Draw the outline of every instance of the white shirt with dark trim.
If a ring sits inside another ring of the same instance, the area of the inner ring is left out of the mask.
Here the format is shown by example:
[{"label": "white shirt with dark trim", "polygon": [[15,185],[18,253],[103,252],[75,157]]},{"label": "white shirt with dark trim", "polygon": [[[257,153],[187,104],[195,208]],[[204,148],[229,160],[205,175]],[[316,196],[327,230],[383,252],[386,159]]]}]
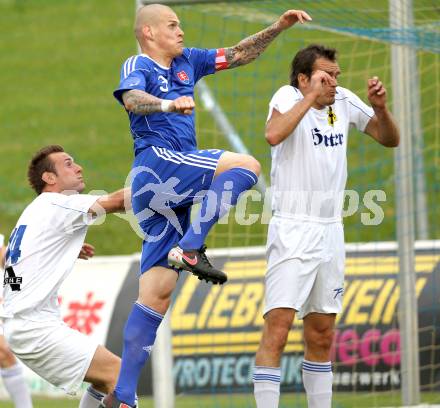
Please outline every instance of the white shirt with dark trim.
[{"label": "white shirt with dark trim", "polygon": [[58,296],[58,290],[62,283],[71,271],[82,247],[89,225],[94,222],[94,218],[88,211],[100,196],[81,194],[66,195],[57,193],[42,193],[29,204],[20,217],[12,233],[8,246],[5,268],[5,276],[10,277],[20,278],[19,291],[17,286],[6,284],[3,291],[4,304],[2,313],[3,317],[11,317],[18,315],[27,319],[37,321],[60,319]]},{"label": "white shirt with dark trim", "polygon": [[[283,142],[271,148],[272,160],[271,176],[272,190],[272,208],[277,215],[295,219],[340,220],[343,201],[343,195],[347,178],[347,163],[346,154],[349,131],[350,127],[356,127],[359,131],[364,131],[369,121],[374,115],[374,110],[348,89],[337,87],[335,101],[331,106],[332,116],[328,106],[321,110],[310,108],[293,132]],[[297,88],[290,86],[283,86],[274,95],[269,106],[268,121],[274,108],[283,115],[298,102],[303,99],[303,95]]]}]

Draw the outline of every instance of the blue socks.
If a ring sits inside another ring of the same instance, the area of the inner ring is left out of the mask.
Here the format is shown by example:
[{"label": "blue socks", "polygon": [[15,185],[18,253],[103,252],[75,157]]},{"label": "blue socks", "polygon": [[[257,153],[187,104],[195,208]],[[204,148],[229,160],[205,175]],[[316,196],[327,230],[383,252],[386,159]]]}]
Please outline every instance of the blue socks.
[{"label": "blue socks", "polygon": [[132,406],[135,404],[137,385],[141,370],[150,355],[156,336],[157,330],[163,318],[162,315],[143,305],[136,302],[133,306],[132,310],[127,320],[124,331],[124,342],[121,367],[117,384],[114,391],[115,396],[121,401]]},{"label": "blue socks", "polygon": [[241,168],[233,168],[222,173],[215,178],[202,202],[200,211],[188,230],[179,242],[179,246],[184,250],[195,249],[199,249],[204,243],[209,231],[221,217],[227,213],[231,207],[237,203],[239,195],[243,192],[248,190],[257,183],[258,177],[255,173],[247,169]]}]

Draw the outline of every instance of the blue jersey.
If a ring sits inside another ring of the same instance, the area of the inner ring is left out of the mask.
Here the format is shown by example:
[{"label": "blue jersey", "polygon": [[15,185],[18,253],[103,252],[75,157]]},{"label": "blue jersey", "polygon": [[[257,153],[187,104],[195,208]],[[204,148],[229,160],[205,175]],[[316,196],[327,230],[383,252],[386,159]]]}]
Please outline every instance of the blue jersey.
[{"label": "blue jersey", "polygon": [[[119,87],[114,91],[114,95],[122,105],[122,95],[125,91],[136,89],[141,90],[162,99],[173,100],[181,96],[189,96],[194,97],[194,87],[198,80],[209,74],[213,74],[216,70],[216,63],[217,49],[207,49],[185,48],[182,55],[173,59],[170,68],[162,66],[146,55],[142,54],[128,58],[123,65],[121,70]],[[188,115],[158,112],[147,115],[138,115],[128,112],[130,123],[130,128],[134,141],[135,156],[146,147],[156,146],[178,151],[187,151],[197,149],[195,130],[195,113]]]}]

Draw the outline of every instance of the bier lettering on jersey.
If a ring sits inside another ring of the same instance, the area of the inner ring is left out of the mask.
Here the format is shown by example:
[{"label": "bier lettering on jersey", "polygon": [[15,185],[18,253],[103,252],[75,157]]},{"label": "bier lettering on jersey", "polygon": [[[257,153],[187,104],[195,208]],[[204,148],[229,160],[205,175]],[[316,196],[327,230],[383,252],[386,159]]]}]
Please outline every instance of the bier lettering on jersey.
[{"label": "bier lettering on jersey", "polygon": [[[194,97],[194,86],[202,77],[228,67],[225,56],[224,49],[207,49],[185,48],[182,55],[174,58],[169,68],[161,65],[145,54],[136,55],[128,58],[121,67],[119,87],[114,91],[115,98],[123,105],[122,95],[125,91],[137,89],[162,99],[173,100],[182,96],[189,96]],[[195,130],[195,113],[188,115],[158,112],[147,115],[138,115],[128,112],[130,124],[130,129],[134,142],[135,154],[150,146],[162,147],[177,151],[188,151],[197,149]]]},{"label": "bier lettering on jersey", "polygon": [[10,236],[6,256],[3,296],[4,300],[2,317],[25,316],[30,320],[40,321],[59,318],[58,290],[62,283],[71,271],[83,245],[88,227],[95,219],[87,212],[100,196],[81,194],[66,195],[57,193],[42,193],[24,210]]},{"label": "bier lettering on jersey", "polygon": [[[362,132],[374,114],[373,109],[367,105],[358,97],[347,89],[337,86],[334,104],[321,110],[310,108],[293,132],[280,144],[272,147],[271,151],[272,157],[271,180],[273,193],[272,208],[276,215],[306,220],[311,219],[324,219],[328,221],[340,221],[344,194],[347,177],[347,163],[346,154],[349,130],[352,125]],[[283,114],[289,110],[298,102],[303,99],[303,95],[297,88],[290,86],[283,86],[274,95],[270,103],[268,120],[271,116],[274,109]]]}]

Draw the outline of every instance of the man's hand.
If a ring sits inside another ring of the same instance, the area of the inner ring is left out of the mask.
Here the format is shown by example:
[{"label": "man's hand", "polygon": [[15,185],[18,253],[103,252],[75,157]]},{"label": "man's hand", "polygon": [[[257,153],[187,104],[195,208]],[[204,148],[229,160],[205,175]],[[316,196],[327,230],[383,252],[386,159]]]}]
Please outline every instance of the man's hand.
[{"label": "man's hand", "polygon": [[322,95],[324,88],[325,85],[331,85],[335,81],[334,80],[329,74],[324,71],[320,70],[317,70],[312,73],[310,83],[313,95],[314,95],[315,99]]},{"label": "man's hand", "polygon": [[88,260],[89,258],[93,257],[95,252],[95,248],[91,245],[86,243],[84,243],[78,257],[80,259]]},{"label": "man's hand", "polygon": [[182,96],[172,101],[172,102],[170,106],[170,111],[186,115],[191,115],[195,107],[195,103],[192,97],[190,96]]},{"label": "man's hand", "polygon": [[377,76],[376,76],[368,80],[368,99],[375,113],[368,123],[364,131],[371,136],[382,145],[388,147],[398,147],[400,140],[400,136],[398,127],[392,115],[388,110],[386,104],[387,96],[387,92],[382,83]]},{"label": "man's hand", "polygon": [[284,30],[291,27],[292,26],[299,21],[302,25],[303,24],[307,21],[311,21],[312,19],[305,11],[299,10],[288,10],[280,17],[278,21],[278,25],[281,30]]},{"label": "man's hand", "polygon": [[385,88],[382,83],[377,76],[376,76],[368,80],[368,99],[371,104],[373,108],[383,109],[386,106],[387,92]]}]

